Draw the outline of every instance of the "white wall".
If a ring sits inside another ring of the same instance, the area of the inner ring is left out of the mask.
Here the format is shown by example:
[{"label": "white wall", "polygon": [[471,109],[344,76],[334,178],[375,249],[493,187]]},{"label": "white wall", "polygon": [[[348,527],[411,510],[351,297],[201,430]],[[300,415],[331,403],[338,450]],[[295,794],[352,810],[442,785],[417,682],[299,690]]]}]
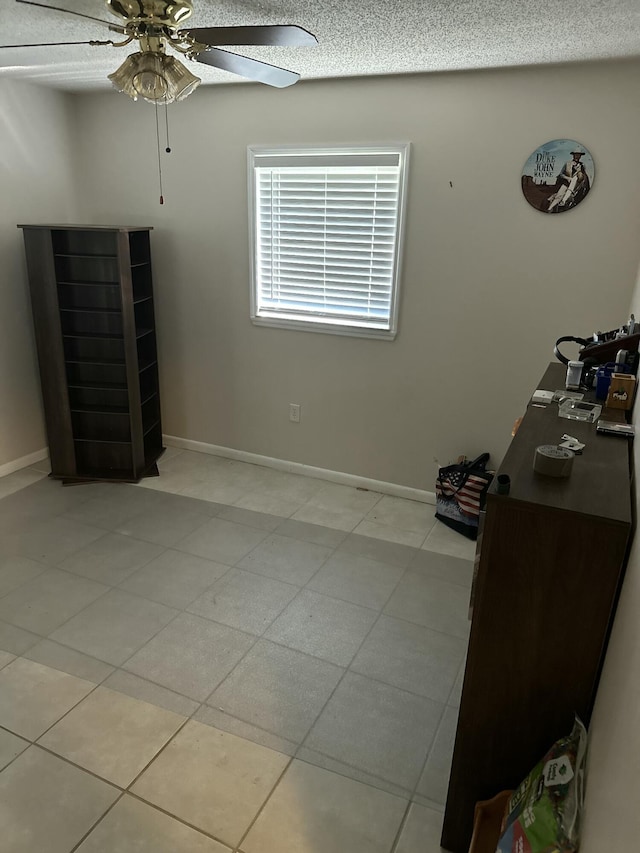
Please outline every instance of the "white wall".
[{"label": "white wall", "polygon": [[[640,795],[640,539],[636,534],[632,548],[606,657],[590,727],[590,746],[582,853],[595,853],[637,850],[640,843],[640,811],[637,806]],[[640,471],[640,439],[634,439],[633,460],[636,482]],[[640,317],[640,275],[630,308]],[[637,401],[633,410],[636,428],[640,433],[640,412]]]},{"label": "white wall", "polygon": [[25,265],[22,232],[15,227],[19,223],[72,221],[75,215],[75,195],[73,157],[75,137],[72,133],[72,99],[49,90],[23,83],[0,80],[0,467],[44,448],[46,443]]},{"label": "white wall", "polygon": [[[489,449],[497,463],[508,443],[513,422],[552,355],[553,344],[558,335],[612,328],[625,320],[639,255],[640,173],[633,167],[640,130],[637,62],[551,68],[301,83],[285,91],[252,85],[204,88],[170,110],[173,153],[163,158],[165,207],[158,204],[154,107],[114,94],[80,97],[79,164],[83,178],[84,217],[89,221],[152,225],[165,433],[432,490],[435,456],[442,460]],[[329,143],[404,140],[413,143],[399,336],[394,343],[253,327],[249,320],[249,263],[247,229],[246,146],[252,143]],[[574,211],[550,217],[531,208],[521,195],[520,178],[523,162],[538,145],[557,137],[573,138],[588,146],[596,163],[596,182],[588,199]],[[302,404],[301,424],[288,423],[288,402]]]}]

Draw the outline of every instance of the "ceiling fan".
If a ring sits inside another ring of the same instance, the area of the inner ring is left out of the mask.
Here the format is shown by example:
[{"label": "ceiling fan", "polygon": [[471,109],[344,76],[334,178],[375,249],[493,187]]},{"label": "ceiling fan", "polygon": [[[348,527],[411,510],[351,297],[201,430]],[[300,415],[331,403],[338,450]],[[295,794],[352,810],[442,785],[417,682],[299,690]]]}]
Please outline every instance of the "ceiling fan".
[{"label": "ceiling fan", "polygon": [[301,27],[294,25],[231,26],[179,29],[193,13],[193,0],[106,0],[107,9],[120,20],[115,23],[68,9],[27,0],[15,0],[20,3],[74,15],[91,20],[124,37],[122,41],[94,40],[86,42],[59,42],[47,44],[5,45],[0,48],[80,45],[124,47],[137,40],[139,51],[129,55],[118,69],[108,77],[117,89],[135,100],[139,97],[152,103],[166,104],[182,100],[192,93],[201,82],[186,66],[166,51],[168,47],[192,60],[276,87],[287,87],[300,79],[297,73],[228,51],[220,50],[220,46],[239,45],[304,46],[317,44],[316,36]]}]

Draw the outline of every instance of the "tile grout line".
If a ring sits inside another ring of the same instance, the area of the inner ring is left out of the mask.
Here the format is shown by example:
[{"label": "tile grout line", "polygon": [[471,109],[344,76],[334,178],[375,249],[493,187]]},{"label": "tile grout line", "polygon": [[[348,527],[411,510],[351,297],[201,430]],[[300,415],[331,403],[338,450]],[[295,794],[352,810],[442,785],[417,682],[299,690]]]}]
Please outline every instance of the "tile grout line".
[{"label": "tile grout line", "polygon": [[[339,686],[342,682],[350,666],[375,625],[378,621],[382,612],[381,610],[372,624],[369,630],[358,647],[349,664],[345,667],[341,676],[334,688],[331,692],[325,703],[321,707],[319,712],[309,727],[305,736],[298,746],[294,754],[294,758],[299,753],[311,731],[317,722],[321,714]],[[230,677],[233,672],[251,650],[257,643],[260,638],[268,639],[264,635],[274,623],[291,604],[298,598],[300,594],[307,587],[302,587],[294,597],[269,624],[264,630],[263,633],[253,645],[237,663],[236,665],[214,689],[207,699],[205,700],[204,704],[207,705],[208,701],[216,690],[223,684],[226,679]],[[321,565],[312,576],[308,582],[310,582],[335,552],[337,545],[327,556]],[[391,596],[402,579],[405,575],[407,570],[405,567],[405,570],[396,583],[387,600],[383,606],[386,606]],[[276,645],[280,645],[286,648],[291,648],[284,644],[276,643]],[[301,650],[292,649],[296,652]],[[333,663],[330,660],[326,662]],[[302,652],[300,653],[304,654],[306,653]],[[322,660],[324,659],[320,658],[318,659]],[[340,666],[338,665],[334,663],[334,665]]]},{"label": "tile grout line", "polygon": [[[298,591],[290,601],[275,616],[264,629],[260,635],[255,636],[255,641],[246,651],[227,674],[219,681],[202,703],[205,707],[214,707],[209,705],[208,706],[208,701],[213,695],[218,688],[222,686],[225,681],[230,677],[245,659],[249,653],[253,650],[260,640],[266,640],[265,634],[286,609],[299,595],[300,589]],[[246,723],[250,725],[255,725],[228,713],[227,715]],[[282,737],[265,729],[266,733],[273,734],[278,737]],[[217,624],[225,625],[224,623],[220,623],[213,620],[209,620]],[[224,626],[228,628],[232,626]],[[281,739],[286,740],[284,737]],[[261,728],[259,725],[257,728]]]},{"label": "tile grout line", "polygon": [[[88,577],[64,568],[56,564],[41,564],[46,566],[45,571],[39,575],[26,581],[18,587],[2,596],[0,596],[0,601],[18,589],[22,588],[32,581],[36,580],[48,570],[62,571],[68,576],[90,581],[106,587],[107,588],[96,597],[66,619],[46,634],[41,634],[29,628],[24,628],[23,626],[10,622],[7,624],[15,625],[13,626],[29,632],[43,639],[47,639],[54,643],[59,641],[51,639],[52,634],[67,625],[70,621],[90,607],[95,603],[114,590],[119,590],[126,593],[156,604],[161,604],[161,602],[156,602],[137,593],[132,593],[127,590],[121,589],[119,585],[114,585],[108,584],[103,581],[99,581],[93,578]],[[170,548],[165,548],[166,550],[153,557],[147,562],[132,571],[128,577],[135,573],[138,569],[143,568],[155,559],[163,554]],[[87,546],[83,546],[68,556],[73,556]],[[66,646],[73,649],[75,647]],[[24,555],[14,555],[17,556],[26,556]],[[173,610],[178,608],[169,608]],[[58,643],[61,645],[66,645],[62,643]],[[74,649],[75,651],[79,651],[78,649]],[[97,537],[100,539],[104,537]],[[127,579],[126,577],[122,582]],[[168,607],[168,605],[162,605]],[[85,654],[87,652],[81,652]],[[28,559],[32,558],[26,557]]]},{"label": "tile grout line", "polygon": [[[118,665],[117,668],[134,675],[137,674],[123,668],[128,662],[151,643],[164,629],[168,627],[182,615],[198,616],[198,614],[193,614],[183,610],[178,610],[175,616],[170,619],[170,620],[151,636],[127,658]],[[254,635],[252,635],[247,632],[239,632],[245,634],[249,637],[253,638]],[[179,693],[185,698],[189,698],[193,701],[199,701]],[[141,596],[138,596],[147,602],[148,600]],[[198,617],[203,619],[206,617]],[[214,620],[206,620],[210,622]],[[252,648],[255,643],[253,643],[251,647]],[[165,685],[157,685],[161,687]],[[172,688],[164,688],[170,690]],[[219,625],[220,623],[214,623]],[[228,625],[223,627],[229,627]],[[239,630],[238,628],[233,630]],[[155,681],[150,683],[156,683]],[[176,690],[171,692],[177,692]]]},{"label": "tile grout line", "polygon": [[[148,645],[160,632],[162,630],[178,618],[178,616],[182,614],[186,614],[191,616],[195,616],[199,618],[204,619],[215,624],[238,631],[254,639],[254,641],[232,668],[215,686],[205,699],[206,700],[200,701],[200,706],[200,707],[193,712],[192,716],[204,705],[206,705],[207,701],[215,691],[231,674],[247,655],[255,646],[262,637],[262,635],[254,635],[247,631],[243,631],[242,629],[234,628],[231,626],[226,625],[215,620],[209,619],[205,617],[200,614],[193,613],[185,608],[180,610],[176,616],[167,625],[162,628],[155,634],[151,637],[137,650],[118,667],[118,669],[122,669],[127,662],[131,660],[134,656]],[[187,606],[191,606],[196,599],[199,598],[207,592],[211,590],[214,585],[229,575],[232,571],[237,570],[237,562],[240,562],[247,554],[240,557],[233,566],[230,566],[228,571],[224,573],[221,577],[216,579],[208,588],[199,595],[188,605]],[[268,538],[269,533],[264,538],[251,549],[250,553],[261,544],[264,539]],[[270,627],[273,621],[279,617],[280,613],[278,613],[265,629],[265,632]],[[188,534],[179,541],[182,541],[187,538],[191,534]],[[193,700],[192,697],[185,697],[184,698],[192,699],[192,701],[198,701],[200,700]],[[131,672],[125,669],[124,672]],[[226,565],[225,563],[219,563],[222,565]],[[165,685],[157,685],[163,687]],[[183,553],[190,553],[188,552],[180,552]],[[143,595],[139,597],[144,598]],[[154,684],[157,682],[150,682]],[[135,675],[137,673],[131,673]],[[164,689],[170,689],[169,687]],[[194,556],[199,556],[197,555],[191,555]],[[177,694],[180,695],[185,695],[183,694]],[[176,548],[175,550],[180,550]],[[165,550],[169,550],[168,548]]]},{"label": "tile grout line", "polygon": [[436,740],[442,724],[448,706],[444,703],[443,707],[431,741],[416,782],[411,793],[411,800],[413,803],[415,797],[418,792],[417,790],[419,786],[424,772],[435,747]]},{"label": "tile grout line", "polygon": [[[431,744],[421,770],[420,775],[411,795],[411,801],[415,802],[415,796],[423,796],[417,791],[428,763],[434,751],[437,738],[443,723],[448,707],[457,712],[456,716],[459,716],[459,706],[457,709],[453,706],[449,705],[449,701],[461,669],[467,664],[464,658],[460,665],[446,702],[444,705],[442,713],[434,734],[433,740]],[[431,799],[428,796],[424,799]],[[444,806],[446,804],[440,804]],[[438,802],[434,800],[433,802]]]},{"label": "tile grout line", "polygon": [[[251,569],[243,569],[237,564],[248,557],[263,544],[264,540],[263,540],[255,546],[252,550],[242,557],[234,564],[234,568],[241,570],[251,571]],[[335,548],[331,548],[330,546],[315,546],[318,547],[322,547],[329,548],[330,552],[325,558],[319,567],[313,573],[312,578],[320,570],[335,552]],[[287,581],[283,581],[279,578],[274,578],[271,576],[258,572],[253,571],[252,574],[257,574],[262,576],[271,577],[275,580],[279,580],[283,583],[287,583]],[[295,584],[291,583],[291,585],[296,586],[300,589],[304,588],[304,585]],[[274,531],[269,535],[279,535]],[[315,545],[315,543],[305,543],[308,544]],[[292,541],[302,541],[298,540],[292,539]],[[267,535],[265,539],[270,538]]]},{"label": "tile grout line", "polygon": [[[153,603],[160,604],[171,609],[181,610],[181,608],[153,599],[147,597],[138,592],[126,589],[122,585],[135,575],[140,570],[147,567],[150,563],[163,556],[168,551],[177,550],[168,546],[163,551],[153,557],[147,562],[137,567],[128,575],[116,584],[109,583],[104,580],[99,581],[60,566],[50,566],[47,568],[52,568],[66,573],[74,577],[92,581],[108,587],[108,589],[97,598],[102,597],[106,592],[114,590],[119,590],[125,593],[145,600]],[[219,580],[226,576],[234,567],[223,563],[205,558],[199,557],[188,552],[180,551],[178,553],[183,555],[196,557],[205,561],[219,565],[226,566],[227,571],[217,578],[204,590],[195,597],[187,606],[190,606],[198,597],[206,592]],[[77,615],[83,611],[79,610],[75,615]],[[67,622],[63,622],[59,627],[61,627]],[[94,602],[90,602],[87,607]],[[59,628],[55,628],[51,633]],[[98,599],[94,599],[96,602]]]},{"label": "tile grout line", "polygon": [[[321,707],[313,722],[310,725],[304,738],[298,745],[292,758],[295,758],[303,747],[309,735],[316,724],[319,718],[336,691],[346,676],[347,672],[351,671],[350,668],[355,658],[366,641],[369,635],[376,625],[383,614],[383,610],[395,591],[397,587],[401,582],[407,573],[409,569],[408,570],[408,564],[404,568],[403,572],[398,578],[393,588],[390,592],[382,607],[378,612],[377,616],[356,650],[349,663],[345,668],[340,678],[329,696],[326,701]],[[226,681],[249,653],[255,646],[259,640],[264,638],[264,635],[271,625],[278,619],[281,614],[285,610],[288,605],[286,605],[283,609],[269,624],[264,630],[262,634],[257,637],[256,641],[247,651],[243,656],[236,664],[233,668],[216,686],[209,695],[204,701],[201,706],[210,707],[214,707],[209,705],[208,706],[208,701],[216,690]],[[326,563],[335,552],[339,546],[335,546],[327,556],[324,561],[321,565],[312,576],[308,582],[309,583]],[[265,732],[274,736],[278,737],[282,737],[282,736],[258,726],[255,727]],[[231,714],[226,714],[229,716],[241,722],[244,722],[250,725],[255,725]],[[298,596],[306,587],[301,587],[298,592],[292,601],[294,601]],[[275,642],[275,644],[285,648],[290,649],[291,647],[285,645],[280,643]],[[314,657],[315,659],[322,660],[326,662],[333,663],[322,658],[318,658],[312,655],[308,655],[311,657]],[[377,682],[382,683],[389,687],[394,685],[388,685],[384,682]],[[262,543],[258,543],[252,551],[260,545]],[[240,557],[238,561],[239,562],[245,557]],[[366,608],[371,610],[375,612],[373,608]],[[391,781],[389,780],[383,780],[381,776],[381,781]],[[237,569],[237,564],[233,567]],[[301,651],[299,650],[293,649],[293,651]],[[299,652],[302,654],[307,654],[304,652]],[[335,599],[341,601],[343,599]],[[376,774],[368,774],[374,776]],[[399,569],[403,567],[398,566]],[[198,712],[195,710],[194,714]],[[356,770],[359,768],[352,768]],[[403,786],[396,786],[401,788]],[[351,601],[346,603],[352,603]],[[331,756],[326,756],[329,758]]]},{"label": "tile grout line", "polygon": [[[341,766],[344,770],[324,767],[307,758],[297,756],[292,756],[298,761],[350,780],[388,794],[411,802],[411,790],[381,776],[358,767],[346,761],[335,758],[319,749],[312,749],[311,751]],[[364,781],[348,774],[348,770],[355,771],[373,781]]]},{"label": "tile grout line", "polygon": [[[161,813],[175,821],[205,837],[214,841],[223,846],[231,852],[232,848],[224,841],[220,838],[213,835],[203,828],[189,822],[159,805],[128,789],[125,789],[123,794]],[[180,851],[175,852],[180,853]]]},{"label": "tile grout line", "polygon": [[[46,635],[45,639],[50,639],[52,634],[61,628],[89,607],[95,602],[107,595],[111,591],[118,589],[122,592],[128,594],[132,595],[140,599],[156,604],[161,604],[136,593],[132,593],[126,590],[122,589],[118,586],[108,586],[108,589],[87,605],[60,625]],[[109,665],[114,666],[118,669],[121,669],[123,665],[127,662],[139,651],[143,648],[153,639],[166,627],[178,618],[178,616],[187,611],[186,610],[173,607],[170,607],[166,605],[161,605],[167,607],[169,609],[176,610],[176,614],[169,621],[163,625],[151,636],[137,649],[123,661],[119,664],[108,663]],[[151,562],[158,557],[162,556],[167,550],[174,550],[166,546],[163,551],[159,554],[154,557],[150,558],[150,560],[142,566],[138,568],[143,568]],[[72,646],[67,646],[65,647],[70,648],[76,651],[80,651]],[[138,569],[135,569],[128,577],[135,573]],[[219,578],[211,584],[212,587],[215,582],[221,578]],[[50,640],[53,642],[59,642],[56,640]],[[66,572],[69,574],[75,574],[70,572]],[[226,576],[227,572],[221,577]],[[86,654],[86,652],[82,652],[80,653]],[[231,570],[232,566],[228,568]],[[143,540],[136,540],[139,541],[145,541]]]},{"label": "tile grout line", "polygon": [[114,671],[118,669],[117,665],[108,662],[73,647],[58,640],[51,639],[50,636],[42,636],[39,642],[28,648],[21,655],[16,656],[39,664],[73,676],[79,678],[96,683],[96,685],[102,684],[113,672],[96,682],[93,678],[87,678],[84,676],[79,676],[52,665],[43,663],[27,656],[34,648],[42,642],[49,642],[60,646],[66,650],[74,652],[106,666],[112,667]]},{"label": "tile grout line", "polygon": [[[288,499],[275,495],[271,495],[265,492],[255,491],[239,497],[231,506],[232,508],[249,512],[263,512],[260,510],[255,510],[244,507],[238,505],[237,501],[244,500],[249,494],[254,495],[254,494],[263,495],[268,498],[274,498],[277,500],[281,500],[285,501]],[[269,513],[265,512],[262,514],[272,515],[276,515],[286,520],[291,520],[293,515],[301,509],[304,504],[301,504],[288,515],[282,516],[278,513]]]},{"label": "tile grout line", "polygon": [[103,686],[107,689],[153,706],[182,716],[187,716],[184,712],[177,711],[147,699],[143,699],[126,692],[120,688],[109,686],[104,683],[114,674],[119,673],[126,675],[139,680],[152,687],[171,693],[180,698],[196,704],[196,708],[189,716],[189,720],[196,713],[204,703],[198,700],[180,693],[174,690],[131,671],[123,669],[120,667],[115,667],[113,672],[104,678],[98,686]]},{"label": "tile grout line", "polygon": [[[179,735],[189,722],[198,722],[192,718],[199,709],[198,707],[191,716],[187,717],[184,721],[161,748],[129,784],[123,793],[127,793],[145,803],[146,803],[173,818],[178,820],[185,825],[226,846],[226,843],[202,829],[183,820],[132,791],[131,789],[148,769],[155,762],[174,739]],[[257,818],[293,760],[293,757],[288,757],[289,761],[276,781],[273,787],[259,811],[256,815],[249,828],[242,837],[238,845],[242,842],[251,827]],[[231,734],[235,737],[241,736],[226,732],[226,734]],[[245,738],[240,738],[243,740],[249,740]]]},{"label": "tile grout line", "polygon": [[89,829],[70,850],[69,853],[74,853],[88,837],[107,816],[123,798],[125,795],[125,791],[121,791],[118,796],[102,815],[93,823]]},{"label": "tile grout line", "polygon": [[[120,792],[119,796],[114,802],[70,852],[76,850],[79,845],[104,818],[124,795],[131,796],[181,823],[210,838],[223,844],[222,840],[217,838],[201,828],[187,822],[170,812],[130,790],[176,737],[180,734],[187,724],[192,721],[190,717],[185,717],[183,721],[174,732],[138,773],[130,783],[124,788],[89,769],[37,742],[32,742],[31,746],[36,746],[43,751],[88,774]],[[185,716],[176,714],[176,716]]]},{"label": "tile grout line", "polygon": [[[68,644],[62,643],[58,640],[54,639],[52,635],[86,610],[93,604],[103,598],[109,593],[119,588],[116,587],[109,587],[107,590],[68,619],[48,634],[42,637],[45,639],[86,655],[114,667],[119,668],[120,665],[112,662],[104,661],[74,647]],[[146,645],[149,640],[154,638],[158,633],[174,621],[183,611],[178,610],[174,616],[166,623],[159,628],[142,646]],[[141,596],[131,593],[135,597],[151,603],[158,604],[158,602],[153,602]],[[122,663],[127,661],[137,652],[135,652],[127,658]],[[169,609],[176,610],[176,608],[167,608]],[[119,591],[126,592],[124,589]]]},{"label": "tile grout line", "polygon": [[[294,649],[272,640],[267,640],[267,641],[287,650],[295,652],[299,654],[305,655],[323,663],[327,663],[337,668],[345,670],[340,680],[341,681],[345,674],[351,673],[367,680],[386,687],[390,687],[402,693],[405,693],[415,698],[421,699],[425,699],[438,705],[442,705],[443,708],[450,707],[455,710],[454,706],[449,706],[448,703],[420,693],[417,693],[404,687],[399,687],[396,685],[373,676],[351,669],[351,665],[344,667],[322,658]],[[249,725],[254,726],[262,731],[275,737],[278,737],[284,740],[288,740],[285,736],[252,722],[223,709],[218,708],[208,703],[211,696],[233,672],[232,670],[229,675],[225,676],[224,680],[217,685],[207,699],[203,700],[202,705],[213,709],[214,710],[218,710],[230,717],[238,721]],[[136,676],[155,686],[164,687],[141,676]],[[191,699],[191,701],[198,701],[191,698],[180,693],[176,694],[187,699]],[[309,728],[310,730],[317,720],[317,716]],[[339,681],[331,695],[333,694],[339,685]],[[321,712],[326,707],[326,703],[322,707]],[[125,671],[129,674],[136,674]],[[323,752],[320,750],[316,750],[314,751]],[[163,688],[169,690],[171,688]],[[139,700],[143,702],[147,700]],[[290,743],[294,743],[293,741],[289,741]],[[349,762],[341,762],[347,764]],[[303,745],[301,741],[300,746]],[[170,692],[176,692],[175,690]],[[327,755],[326,757],[332,757]],[[328,702],[331,696],[327,701]],[[364,642],[366,641],[366,637]]]},{"label": "tile grout line", "polygon": [[184,715],[176,715],[177,716],[183,716],[184,720],[167,740],[152,757],[142,769],[124,789],[125,791],[129,792],[133,785],[135,785],[141,777],[159,757],[183,730],[187,724],[191,721],[191,718]]},{"label": "tile grout line", "polygon": [[297,749],[294,757],[296,757],[303,748],[318,722],[322,714],[349,672],[350,668],[361,649],[380,619],[384,608],[390,599],[398,585],[405,576],[408,570],[406,567],[405,570],[398,580],[378,615],[366,633],[351,659],[345,668],[341,677],[317,715],[308,730],[304,738]]},{"label": "tile grout line", "polygon": [[450,700],[457,682],[460,675],[461,671],[466,670],[467,655],[465,654],[458,668],[455,679],[448,696],[446,706],[454,708],[459,711],[459,704],[456,706],[450,704]]},{"label": "tile grout line", "polygon": [[[208,705],[208,701],[216,690],[227,680],[240,665],[251,651],[252,651],[260,640],[267,639],[264,635],[275,622],[299,595],[303,588],[301,588],[294,584],[288,584],[296,587],[298,591],[296,593],[293,597],[274,617],[264,628],[261,634],[257,636],[255,642],[246,651],[233,667],[216,685],[207,697],[202,704],[208,707],[213,707]],[[245,571],[244,569],[240,569],[236,564],[245,559],[248,555],[254,551],[261,545],[264,540],[261,540],[253,549],[242,557],[240,557],[234,566],[233,569],[240,571]],[[323,566],[332,555],[333,549],[327,556],[322,564]],[[240,720],[241,722],[245,722],[252,726],[253,724],[235,717],[232,715],[228,715]],[[250,573],[262,577],[268,577],[270,576],[260,575],[254,572]],[[216,622],[216,620],[209,620],[219,624],[225,624]],[[274,735],[276,733],[267,732]],[[273,580],[277,580],[279,579],[271,578]],[[317,571],[319,571],[321,567],[319,567]],[[279,734],[275,736],[281,737]],[[265,539],[269,537],[266,535]],[[287,582],[279,581],[283,583]],[[286,648],[290,647],[284,646]]]},{"label": "tile grout line", "polygon": [[[0,671],[10,664],[11,663],[18,657],[21,657],[18,655],[14,655],[12,659],[0,665]],[[8,654],[12,655],[14,654],[11,652],[6,652],[6,654]]]},{"label": "tile grout line", "polygon": [[[345,670],[338,683],[314,720],[303,740],[296,751],[294,758],[296,758],[305,745],[309,737],[316,725],[321,715],[324,711],[335,693],[349,672],[359,675],[360,674],[351,669],[355,659],[368,638],[384,614],[384,610],[397,588],[409,571],[409,564],[408,564],[382,607],[376,619],[362,641]],[[447,706],[447,703],[438,703],[443,705],[438,723],[435,728],[432,739],[426,752],[424,761],[420,772],[417,777],[413,790],[409,799],[409,803],[411,803],[421,779],[427,761],[432,749]],[[327,755],[326,757],[334,761],[338,760],[339,763],[346,763]],[[385,685],[394,687],[394,685],[387,685],[386,682],[380,682],[376,679],[371,679]],[[319,750],[315,750],[322,755],[325,755]],[[362,768],[353,767],[356,771]],[[387,780],[383,780],[393,784],[397,784]],[[455,684],[455,678],[454,681],[451,690]],[[371,775],[375,777],[375,774],[368,774]],[[424,699],[429,697],[420,697]],[[360,771],[366,773],[368,771]],[[347,764],[348,767],[352,766]],[[397,787],[403,787],[398,785]]]},{"label": "tile grout line", "polygon": [[[40,636],[47,639],[56,631],[64,626],[73,618],[78,615],[113,589],[118,588],[110,584],[106,584],[93,578],[73,572],[60,566],[59,563],[71,557],[76,555],[85,548],[97,541],[102,539],[109,535],[116,535],[115,531],[111,530],[106,530],[98,525],[92,524],[88,524],[84,521],[80,521],[69,517],[69,521],[75,521],[75,523],[81,524],[89,528],[93,528],[102,534],[90,542],[83,545],[69,553],[61,560],[55,563],[45,563],[28,555],[22,555],[18,554],[14,556],[22,556],[28,559],[31,559],[47,567],[41,574],[44,574],[44,571],[52,569],[63,571],[69,575],[82,578],[107,587],[107,589],[90,602],[51,631],[47,635],[42,635],[32,631],[36,636]],[[131,574],[143,567],[160,555],[159,553],[132,571]],[[58,518],[66,516],[68,509],[62,512],[54,515],[53,518]],[[77,505],[81,506],[93,499],[88,497],[84,501],[80,501]],[[17,589],[23,587],[32,580],[36,580],[39,575],[20,585]],[[1,600],[15,590],[12,590],[0,597]],[[165,550],[169,550],[167,546],[164,546]],[[135,540],[145,542],[147,540]],[[157,543],[145,543],[148,544],[159,544]],[[31,630],[24,628],[22,630]]]},{"label": "tile grout line", "polygon": [[[292,518],[293,515],[311,504],[312,507],[323,509],[325,508],[312,502],[313,499],[314,495],[305,501],[289,518],[293,520],[298,520]],[[350,530],[346,531],[348,534],[354,532],[353,531],[358,525],[377,504],[381,500],[384,495],[379,492],[379,498],[374,503],[372,507],[364,513],[363,518],[354,525]],[[358,487],[351,487],[347,486],[346,488],[350,488],[361,491],[373,494],[369,489],[358,489]],[[321,492],[327,484],[331,484],[330,481],[319,481],[325,484],[321,487],[316,491]],[[344,507],[341,510],[351,511]],[[317,478],[307,478],[313,480],[317,480]],[[336,486],[341,484],[332,484]]]},{"label": "tile grout line", "polygon": [[0,774],[4,773],[5,770],[12,764],[25,752],[35,743],[17,734],[4,726],[0,726],[0,731],[4,731],[14,736],[19,738],[27,743],[27,746],[16,755],[7,762],[0,770]]},{"label": "tile grout line", "polygon": [[400,841],[405,827],[407,823],[410,810],[413,804],[411,800],[408,803],[395,836],[390,848],[390,853],[396,853]]},{"label": "tile grout line", "polygon": [[[190,719],[193,719],[196,713],[203,708],[206,709],[217,710],[234,721],[242,723],[252,727],[265,734],[285,742],[293,747],[297,748],[297,744],[293,741],[289,740],[284,736],[263,727],[256,723],[244,719],[207,703],[203,702]],[[238,737],[262,747],[292,757],[287,753],[273,746],[266,746],[265,744],[244,735],[229,731],[213,724],[194,719],[194,721],[226,733]]]},{"label": "tile grout line", "polygon": [[[150,539],[147,539],[134,533],[125,533],[120,529],[116,528],[110,532],[133,540],[150,544],[155,544],[166,549],[172,549],[174,543],[169,544]],[[217,517],[217,513],[213,515],[210,515],[193,510],[193,514],[202,515],[205,520],[183,536],[179,536],[176,542],[179,542],[196,532],[213,518]],[[126,523],[132,524],[141,517],[148,514],[156,509],[162,509],[162,500],[158,507],[151,506],[134,515],[132,518],[126,520]]]},{"label": "tile grout line", "polygon": [[73,761],[66,756],[56,752],[50,748],[41,744],[36,741],[30,745],[35,747],[53,757],[81,771],[120,792],[124,793],[125,790],[119,785],[106,779],[90,769],[83,766]]},{"label": "tile grout line", "polygon": [[[192,600],[187,603],[186,607],[179,607],[175,605],[170,605],[156,599],[150,598],[138,592],[124,588],[122,585],[137,572],[134,572],[117,586],[112,589],[118,589],[126,593],[143,599],[149,602],[160,604],[166,607],[177,610],[181,613],[191,613],[191,615],[199,615],[187,610],[196,600],[206,593],[210,591],[215,584],[227,577],[234,567],[221,563],[216,564],[227,567],[227,570],[213,581],[203,590],[196,595]],[[173,550],[173,549],[167,547],[166,551]],[[186,555],[188,552],[178,552]],[[164,555],[164,551],[159,557]],[[198,558],[202,560],[207,558]],[[213,563],[216,561],[208,561]]]},{"label": "tile grout line", "polygon": [[[437,737],[443,723],[447,708],[454,708],[448,704],[454,689],[459,675],[462,668],[466,666],[466,655],[459,666],[454,680],[443,708],[441,716],[435,731],[433,739],[426,756],[419,776],[411,795],[411,801],[414,802],[416,795],[418,795],[418,788],[423,775],[429,760],[435,748]],[[459,708],[456,709],[459,715]]]},{"label": "tile grout line", "polygon": [[[97,689],[100,685],[93,682],[90,682],[86,679],[79,679],[93,684],[93,687],[80,699],[54,722],[43,731],[36,739],[32,741],[32,744],[40,746],[41,748],[48,749],[38,742],[43,737],[53,728],[74,710]],[[41,666],[45,665],[39,664]]]},{"label": "tile grout line", "polygon": [[281,773],[264,801],[237,844],[233,848],[234,853],[241,853],[240,849],[252,829],[256,823],[285,775],[295,760],[295,756],[291,756],[288,761],[285,767]]},{"label": "tile grout line", "polygon": [[89,769],[74,762],[65,756],[55,752],[49,748],[36,742],[30,744],[36,746],[49,754],[90,775],[120,792],[116,800],[72,849],[69,853],[73,853],[77,848],[126,794],[161,812],[194,830],[220,843],[224,844],[221,839],[216,838],[205,830],[190,823],[130,790],[161,754],[186,726],[191,721],[191,717],[186,717],[176,730],[152,757],[143,768],[126,787],[122,787]]}]

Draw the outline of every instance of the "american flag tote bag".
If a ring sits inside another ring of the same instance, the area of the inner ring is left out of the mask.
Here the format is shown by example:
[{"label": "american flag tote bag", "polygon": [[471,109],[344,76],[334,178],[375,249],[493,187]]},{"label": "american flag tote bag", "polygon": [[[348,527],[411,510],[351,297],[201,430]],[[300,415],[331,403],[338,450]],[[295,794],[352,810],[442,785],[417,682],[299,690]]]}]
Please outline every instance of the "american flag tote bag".
[{"label": "american flag tote bag", "polygon": [[484,453],[473,460],[451,465],[440,468],[436,483],[436,518],[451,528],[473,540],[477,538],[480,511],[484,508],[486,494],[494,474],[485,469],[490,457],[488,453]]}]

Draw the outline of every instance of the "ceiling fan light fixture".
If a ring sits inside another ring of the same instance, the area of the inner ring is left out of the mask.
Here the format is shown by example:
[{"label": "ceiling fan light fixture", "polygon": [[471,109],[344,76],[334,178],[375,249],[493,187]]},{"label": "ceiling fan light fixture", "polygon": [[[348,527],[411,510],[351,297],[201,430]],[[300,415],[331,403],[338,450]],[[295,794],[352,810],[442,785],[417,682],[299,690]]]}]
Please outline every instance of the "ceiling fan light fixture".
[{"label": "ceiling fan light fixture", "polygon": [[201,82],[200,78],[196,77],[180,62],[174,58],[157,51],[147,51],[131,54],[114,73],[108,76],[115,88],[135,100],[140,97],[151,103],[170,103],[184,99],[194,91]]},{"label": "ceiling fan light fixture", "polygon": [[192,74],[187,67],[178,60],[170,56],[164,56],[164,73],[168,88],[167,97],[168,102],[177,101],[181,101],[194,92],[201,82],[200,78]]},{"label": "ceiling fan light fixture", "polygon": [[167,98],[168,92],[168,87],[164,72],[163,54],[146,52],[137,55],[137,69],[131,79],[132,86],[139,96],[152,103],[158,101],[164,102]]},{"label": "ceiling fan light fixture", "polygon": [[140,73],[139,60],[142,55],[141,53],[135,53],[128,56],[115,72],[109,75],[108,78],[117,90],[129,96],[134,100],[138,99],[139,93],[134,84],[134,78]]}]

